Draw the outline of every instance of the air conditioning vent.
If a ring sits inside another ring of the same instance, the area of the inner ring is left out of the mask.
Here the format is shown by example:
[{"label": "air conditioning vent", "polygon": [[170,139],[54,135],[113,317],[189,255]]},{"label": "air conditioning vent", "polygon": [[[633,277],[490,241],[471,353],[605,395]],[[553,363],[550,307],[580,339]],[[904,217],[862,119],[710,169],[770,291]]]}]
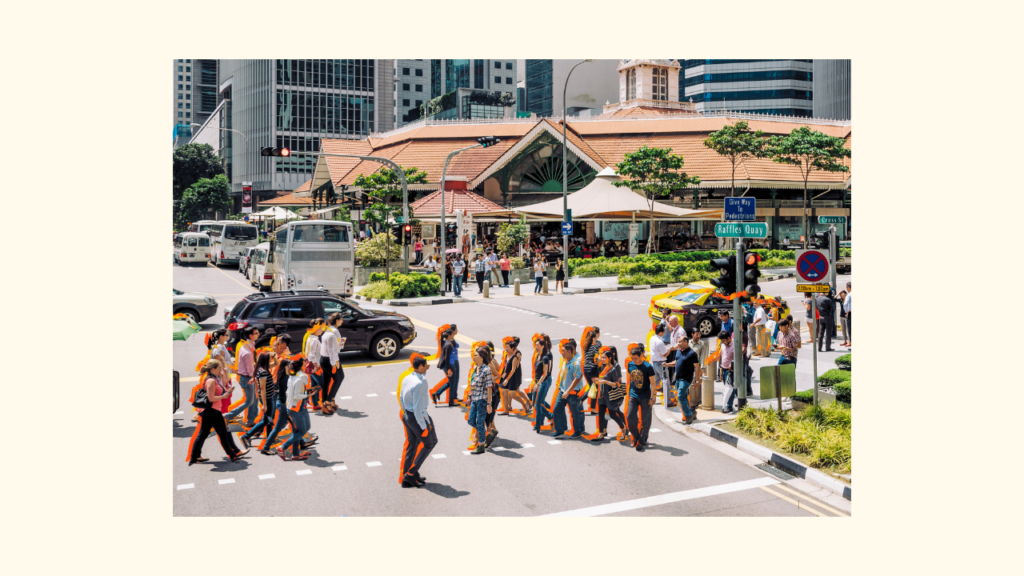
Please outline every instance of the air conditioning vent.
[{"label": "air conditioning vent", "polygon": [[337,261],[350,262],[352,252],[348,251],[309,250],[294,250],[291,255],[291,262],[314,262]]}]

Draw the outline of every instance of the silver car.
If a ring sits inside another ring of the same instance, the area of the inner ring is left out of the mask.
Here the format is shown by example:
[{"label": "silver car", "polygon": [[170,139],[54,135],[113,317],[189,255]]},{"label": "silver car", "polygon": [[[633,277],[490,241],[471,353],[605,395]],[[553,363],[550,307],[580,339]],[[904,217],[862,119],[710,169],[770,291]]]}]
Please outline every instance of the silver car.
[{"label": "silver car", "polygon": [[239,262],[239,267],[238,271],[247,278],[249,277],[249,270],[251,266],[251,257],[256,247],[249,247],[240,255]]},{"label": "silver car", "polygon": [[218,304],[212,296],[194,292],[184,292],[173,288],[173,314],[183,313],[189,316],[194,322],[198,323],[215,315],[218,308]]}]

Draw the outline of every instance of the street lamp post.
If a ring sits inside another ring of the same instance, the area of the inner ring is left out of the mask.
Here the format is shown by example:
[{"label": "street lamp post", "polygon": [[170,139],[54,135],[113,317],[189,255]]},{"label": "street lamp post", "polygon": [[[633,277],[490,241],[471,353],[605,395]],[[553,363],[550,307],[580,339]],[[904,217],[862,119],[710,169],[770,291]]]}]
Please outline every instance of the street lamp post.
[{"label": "street lamp post", "polygon": [[[563,127],[563,207],[563,223],[568,220],[567,197],[567,150],[566,129],[567,125],[566,100],[567,87],[569,79],[576,67],[583,63],[593,61],[593,59],[586,59],[573,66],[566,79],[563,89],[563,115],[562,119]],[[563,232],[563,272],[566,277],[562,287],[567,287],[568,275],[568,236]]]}]

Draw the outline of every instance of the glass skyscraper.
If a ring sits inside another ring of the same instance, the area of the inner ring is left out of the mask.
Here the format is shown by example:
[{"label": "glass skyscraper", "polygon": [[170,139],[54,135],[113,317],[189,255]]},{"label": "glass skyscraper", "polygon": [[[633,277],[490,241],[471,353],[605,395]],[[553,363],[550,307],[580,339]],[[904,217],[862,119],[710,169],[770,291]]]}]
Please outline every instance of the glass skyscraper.
[{"label": "glass skyscraper", "polygon": [[813,103],[813,73],[811,60],[703,60],[679,59],[684,69],[679,79],[679,101],[694,102],[698,111],[722,110],[747,111],[769,114],[802,117],[811,117]]}]

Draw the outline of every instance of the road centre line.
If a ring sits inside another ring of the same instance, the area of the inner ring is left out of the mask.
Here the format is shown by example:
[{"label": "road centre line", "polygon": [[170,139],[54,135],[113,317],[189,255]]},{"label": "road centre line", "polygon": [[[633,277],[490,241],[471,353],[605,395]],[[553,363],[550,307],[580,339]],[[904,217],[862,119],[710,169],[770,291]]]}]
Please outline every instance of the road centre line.
[{"label": "road centre line", "polygon": [[794,505],[801,509],[808,511],[820,517],[828,517],[824,514],[806,506],[802,506],[801,503],[766,487],[767,486],[760,486],[761,489],[778,498]]},{"label": "road centre line", "polygon": [[839,516],[849,517],[849,515],[841,511],[837,510],[815,500],[811,500],[805,495],[788,487],[784,484],[778,484],[776,487],[792,494],[798,497],[803,498],[813,505],[818,507],[824,510],[835,514]]},{"label": "road centre line", "polygon": [[544,515],[550,517],[590,517],[616,513],[699,498],[724,494],[777,484],[780,482],[774,478],[764,477],[755,479],[690,490],[602,505],[557,513]]},{"label": "road centre line", "polygon": [[[223,274],[230,279],[235,282],[247,289],[251,290],[251,286],[247,286],[237,279],[229,275],[225,272],[220,267],[214,266],[217,271]],[[250,291],[246,295],[254,293]]]}]

